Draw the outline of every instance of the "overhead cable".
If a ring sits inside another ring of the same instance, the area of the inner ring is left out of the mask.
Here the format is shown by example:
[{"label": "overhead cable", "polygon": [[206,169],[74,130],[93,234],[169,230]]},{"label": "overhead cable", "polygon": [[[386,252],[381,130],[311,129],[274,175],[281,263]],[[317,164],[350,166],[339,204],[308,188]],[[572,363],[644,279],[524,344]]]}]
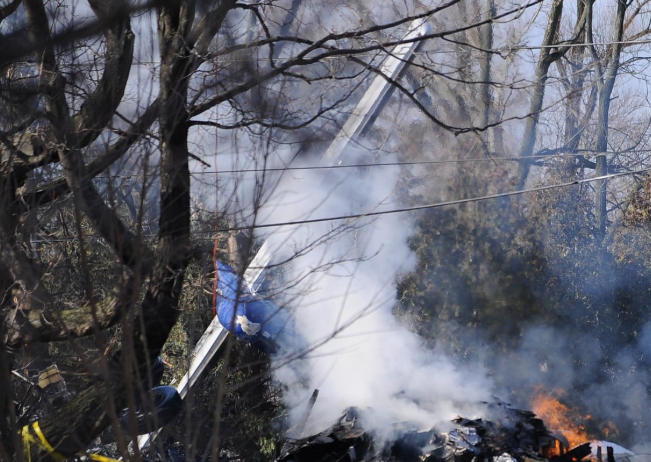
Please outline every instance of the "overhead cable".
[{"label": "overhead cable", "polygon": [[[237,226],[219,229],[224,232],[250,230],[262,228],[267,228],[317,223],[333,221],[350,220],[383,215],[401,213],[431,209],[495,199],[522,195],[529,193],[545,191],[586,184],[592,182],[648,173],[651,172],[651,167],[634,171],[617,173],[595,177],[575,180],[568,182],[540,186],[521,190],[447,201],[429,204],[386,210],[378,210],[361,213],[319,218],[262,224]],[[66,242],[75,238],[65,238],[61,239],[41,240],[31,241],[35,243]],[[191,235],[212,235],[215,231],[193,231]],[[155,233],[142,236],[148,238],[156,238]],[[207,238],[212,241],[213,237]]]},{"label": "overhead cable", "polygon": [[543,191],[579,185],[596,181],[631,175],[647,173],[651,168],[647,168],[640,170],[606,175],[550,185],[545,185],[533,188],[463,199],[454,200],[422,205],[388,210],[376,211],[370,211],[362,213],[320,218],[263,224],[257,224],[253,226],[241,226],[226,228],[221,231],[235,231],[286,226],[355,219],[391,214],[438,208],[500,198],[516,196],[527,193]]},{"label": "overhead cable", "polygon": [[[266,168],[219,169],[219,174],[260,173],[292,171],[331,170],[351,168],[367,168],[401,166],[417,166],[474,163],[483,162],[508,161],[517,162],[541,159],[550,159],[580,157],[588,153],[595,155],[616,155],[646,153],[651,153],[651,149],[647,150],[621,151],[598,151],[585,149],[575,153],[563,153],[545,154],[529,156],[525,158],[516,156],[471,158],[463,159],[453,159],[430,161],[412,161],[369,163],[345,164],[333,165],[289,166]],[[94,177],[100,179],[126,179],[135,177],[137,175],[111,175],[109,176],[100,176]],[[190,173],[192,175],[214,174],[218,171],[210,170],[203,170]]]}]

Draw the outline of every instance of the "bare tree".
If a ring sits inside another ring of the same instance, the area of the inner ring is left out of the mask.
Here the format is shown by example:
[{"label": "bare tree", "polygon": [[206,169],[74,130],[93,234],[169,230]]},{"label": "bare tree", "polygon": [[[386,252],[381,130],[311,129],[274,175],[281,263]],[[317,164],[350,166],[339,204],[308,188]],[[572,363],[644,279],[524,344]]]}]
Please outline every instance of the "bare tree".
[{"label": "bare tree", "polygon": [[[427,21],[451,10],[460,0],[452,0],[426,9],[421,6],[372,25],[347,22],[341,30],[331,24],[289,35],[290,17],[299,17],[300,1],[287,10],[270,3],[159,1],[132,4],[124,0],[90,1],[88,11],[78,12],[75,5],[59,2],[28,0],[10,2],[0,11],[6,28],[0,38],[4,109],[0,144],[0,289],[2,390],[7,390],[14,352],[33,344],[80,339],[92,335],[101,346],[101,332],[118,324],[122,331],[121,350],[99,360],[99,367],[89,372],[92,379],[71,401],[37,421],[46,444],[31,426],[20,437],[24,422],[15,415],[12,393],[3,393],[0,402],[1,457],[8,460],[51,460],[76,454],[117,419],[117,411],[133,403],[133,392],[146,375],[177,322],[188,266],[193,259],[191,188],[191,130],[201,127],[223,130],[298,130],[336,115],[369,75],[378,74],[378,64],[414,20]],[[69,205],[72,218],[61,221],[77,244],[83,273],[89,271],[90,239],[100,239],[111,251],[109,268],[115,285],[103,294],[88,275],[79,302],[54,297],[46,266],[34,257],[32,237],[49,226],[53,206]],[[129,86],[142,63],[137,47],[138,37],[148,39],[145,26],[133,27],[136,12],[155,20],[157,40],[151,44],[157,85],[150,102],[142,97],[136,110],[129,106],[136,90]],[[124,205],[125,193],[112,194],[111,177],[118,162],[130,164],[141,169],[139,198]],[[419,40],[444,38],[491,23],[493,11],[458,28],[440,29]],[[148,236],[143,223],[149,192],[159,189],[156,235]],[[301,100],[291,100],[290,85],[337,89],[331,96]],[[246,15],[259,25],[259,37],[237,31],[240,19]],[[447,130],[461,132],[475,127],[455,126],[426,111],[428,119]],[[422,109],[413,93],[396,81],[394,85]],[[500,19],[520,12],[520,8],[499,11]],[[103,175],[110,179],[106,190],[98,188]],[[217,119],[220,108],[234,115]],[[131,220],[122,213],[122,207],[129,207]],[[483,75],[489,73],[488,61],[483,62]],[[490,47],[490,37],[483,37],[483,45]]]},{"label": "bare tree", "polygon": [[[608,56],[603,59],[599,58],[593,44],[590,48],[595,65],[598,94],[597,130],[595,148],[597,153],[602,153],[607,150],[608,140],[608,126],[610,103],[612,94],[620,64],[620,57],[623,46],[625,17],[628,4],[624,1],[618,1],[616,15],[614,19],[614,31],[613,42],[608,48]],[[595,203],[597,227],[599,235],[603,240],[606,232],[607,209],[606,190],[607,180],[599,180],[596,186],[596,199]],[[602,177],[608,173],[606,156],[602,154],[597,155],[595,174]],[[589,26],[587,36],[590,43],[594,43],[594,34],[591,26]],[[588,15],[592,17],[592,3],[587,6]]]},{"label": "bare tree", "polygon": [[[387,6],[339,1],[316,6],[305,2],[167,1],[136,2],[91,0],[86,10],[72,1],[15,0],[0,9],[0,99],[0,317],[0,392],[0,457],[4,460],[56,460],[31,427],[21,434],[31,416],[17,413],[9,377],[20,370],[19,361],[48,353],[29,349],[60,341],[78,353],[91,343],[98,352],[94,365],[85,364],[87,381],[72,401],[38,419],[39,429],[55,452],[68,457],[82,450],[108,426],[116,426],[120,409],[131,407],[156,358],[169,340],[192,285],[196,291],[207,289],[206,245],[197,245],[197,232],[212,241],[212,225],[199,224],[198,216],[208,214],[229,230],[219,241],[231,243],[232,263],[242,269],[253,255],[262,208],[279,181],[271,166],[285,166],[308,150],[288,149],[297,143],[318,150],[341,127],[343,113],[347,111],[415,20],[435,24],[403,78],[389,79],[399,95],[386,112],[393,120],[368,135],[378,142],[374,155],[392,147],[404,160],[451,162],[406,178],[403,192],[408,201],[470,198],[537,181],[551,163],[538,159],[537,144],[554,153],[575,154],[594,145],[597,159],[580,158],[564,165],[568,180],[584,167],[607,173],[605,158],[613,89],[623,61],[624,39],[642,38],[648,31],[624,35],[642,9],[619,0],[612,43],[602,50],[595,45],[593,1],[576,0],[576,16],[568,15],[566,1],[531,1],[523,7],[492,1],[470,3],[456,0],[425,6],[418,2]],[[503,201],[497,205],[473,204],[435,228],[455,239],[455,248],[470,248],[491,264],[473,265],[462,259],[454,263],[466,271],[468,288],[488,279],[493,266],[514,258],[511,249],[499,246],[500,241],[519,243],[529,237],[525,212]],[[200,178],[193,167],[212,163],[220,148],[234,151],[235,170],[255,169],[255,182],[242,198],[221,192],[198,199]],[[543,40],[536,47],[533,80],[523,84],[517,69],[522,51],[503,25],[538,6],[550,4]],[[562,147],[551,147],[539,121],[552,117],[543,104],[557,88],[552,63],[558,70],[564,107]],[[439,317],[458,316],[467,325],[497,319],[497,315],[458,310],[453,302]],[[493,296],[499,313],[500,299],[518,291],[532,300],[531,290],[510,272],[503,292]],[[327,239],[357,228],[349,222],[313,239],[287,262]],[[600,229],[603,234],[607,214],[605,186],[597,193]],[[447,183],[421,185],[434,174],[453,178]],[[520,163],[495,160],[517,150]],[[216,414],[220,414],[225,388],[220,387]],[[587,133],[595,111],[598,131]],[[115,333],[117,347],[109,348],[107,338]],[[217,212],[213,204],[218,198],[226,213]],[[149,72],[148,82],[140,86],[140,74]],[[292,155],[275,161],[284,149]],[[219,449],[218,437],[212,441],[215,455]],[[524,100],[526,109],[512,113]],[[126,439],[117,441],[126,453]]]}]

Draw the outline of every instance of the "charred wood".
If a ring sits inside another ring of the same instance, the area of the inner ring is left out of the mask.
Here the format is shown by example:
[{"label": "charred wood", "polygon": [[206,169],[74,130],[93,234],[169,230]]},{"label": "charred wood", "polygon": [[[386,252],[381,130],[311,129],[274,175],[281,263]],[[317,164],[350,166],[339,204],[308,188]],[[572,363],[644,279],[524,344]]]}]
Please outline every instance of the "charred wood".
[{"label": "charred wood", "polygon": [[574,448],[570,450],[564,454],[560,456],[551,458],[550,461],[553,462],[575,462],[580,461],[584,459],[589,456],[592,452],[590,443],[588,442]]}]

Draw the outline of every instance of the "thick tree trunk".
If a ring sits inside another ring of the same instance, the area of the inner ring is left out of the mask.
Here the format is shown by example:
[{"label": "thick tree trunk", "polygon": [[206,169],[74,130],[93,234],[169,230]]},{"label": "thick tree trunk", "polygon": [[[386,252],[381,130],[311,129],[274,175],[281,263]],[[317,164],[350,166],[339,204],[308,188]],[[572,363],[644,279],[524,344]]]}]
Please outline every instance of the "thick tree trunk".
[{"label": "thick tree trunk", "polygon": [[520,154],[521,159],[518,172],[518,189],[522,191],[526,182],[532,162],[531,157],[534,151],[539,116],[542,110],[546,82],[548,77],[549,66],[562,57],[570,49],[572,45],[577,43],[584,31],[588,14],[587,9],[579,12],[572,36],[556,49],[552,47],[558,40],[558,33],[562,16],[563,0],[554,0],[550,14],[550,17],[544,37],[540,54],[535,73],[533,91],[526,123],[522,148]]},{"label": "thick tree trunk", "polygon": [[[481,53],[479,64],[480,81],[481,81],[479,106],[480,114],[480,127],[486,127],[490,120],[490,115],[493,108],[490,83],[491,79],[491,61],[492,53],[488,51]],[[481,27],[479,31],[479,42],[481,50],[492,50],[493,46],[493,23],[488,23]],[[490,133],[488,130],[483,133],[483,140],[489,151],[495,151],[495,146],[492,147],[489,139]],[[494,0],[489,0],[488,4],[487,14],[489,18],[495,16],[495,9]]]},{"label": "thick tree trunk", "polygon": [[[187,145],[188,116],[185,108],[189,76],[190,51],[185,48],[185,37],[191,25],[194,14],[186,4],[163,7],[159,12],[159,34],[162,59],[159,120],[161,140],[161,209],[157,258],[151,275],[150,288],[145,296],[138,318],[123,323],[124,336],[122,349],[110,362],[107,374],[55,413],[40,420],[39,425],[49,444],[63,455],[70,456],[87,446],[105,427],[115,422],[116,412],[133,401],[134,385],[147,377],[148,366],[160,352],[178,317],[178,304],[189,259],[190,203],[190,182]],[[34,444],[29,447],[32,460],[53,460],[41,445]]]},{"label": "thick tree trunk", "polygon": [[[566,69],[559,60],[558,66],[565,83],[566,91],[564,145],[565,151],[569,155],[563,159],[560,174],[561,181],[566,182],[572,181],[575,177],[577,172],[577,161],[572,155],[577,151],[584,131],[581,117],[580,117],[584,91],[585,80],[587,69],[584,65],[585,47],[576,46],[569,50]],[[576,0],[577,13],[580,17],[585,14],[585,0]],[[577,39],[578,43],[585,43],[585,30],[582,30]]]},{"label": "thick tree trunk", "polygon": [[[11,357],[4,344],[0,343],[0,390],[4,390],[0,395],[0,427],[0,460],[11,460],[10,454],[15,454],[15,448],[20,447],[21,443],[18,434],[14,432],[12,427],[16,421],[14,398],[10,391],[11,373],[12,368],[11,361]],[[4,330],[1,322],[0,325],[0,338],[4,337]]]},{"label": "thick tree trunk", "polygon": [[557,53],[553,53],[551,46],[556,42],[561,21],[563,5],[563,0],[554,0],[552,6],[539,57],[536,67],[533,87],[523,139],[523,143],[520,154],[521,159],[518,171],[518,189],[520,190],[524,188],[531,165],[531,157],[534,151],[537,129],[539,118],[542,108],[545,91],[545,86],[548,76],[548,71],[551,64],[561,56]]},{"label": "thick tree trunk", "polygon": [[[610,50],[610,55],[606,57],[607,61],[607,67],[597,66],[599,72],[598,79],[599,88],[596,143],[595,148],[598,154],[596,161],[596,176],[605,176],[608,172],[606,153],[608,146],[609,109],[612,93],[620,64],[620,59],[624,29],[624,22],[627,5],[626,0],[617,0],[617,14],[615,20],[615,35]],[[606,236],[607,218],[607,179],[601,179],[596,182],[595,212],[597,236],[601,240]],[[597,57],[593,46],[593,56]]]}]

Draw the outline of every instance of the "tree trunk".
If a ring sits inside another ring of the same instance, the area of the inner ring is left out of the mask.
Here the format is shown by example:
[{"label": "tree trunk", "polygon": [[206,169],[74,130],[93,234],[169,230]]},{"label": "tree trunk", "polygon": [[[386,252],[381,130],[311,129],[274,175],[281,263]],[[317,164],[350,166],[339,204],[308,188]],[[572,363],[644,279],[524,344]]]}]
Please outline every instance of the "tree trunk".
[{"label": "tree trunk", "polygon": [[[493,106],[491,92],[491,61],[492,53],[487,50],[492,50],[493,46],[493,24],[489,23],[482,26],[479,31],[479,44],[481,49],[486,51],[481,54],[479,65],[479,77],[481,82],[479,107],[480,109],[480,127],[486,127],[490,121],[490,116]],[[483,131],[483,141],[488,150],[492,152],[496,152],[496,146],[490,142],[490,133],[495,129]],[[488,0],[489,4],[487,14],[489,18],[495,16],[495,7],[494,0]]]},{"label": "tree trunk", "polygon": [[[107,374],[56,412],[40,420],[39,425],[49,444],[64,456],[70,456],[84,448],[109,425],[116,422],[117,411],[133,403],[134,383],[142,382],[153,361],[160,352],[179,315],[178,304],[189,259],[190,207],[190,180],[187,148],[188,116],[185,108],[191,57],[184,40],[195,14],[186,4],[164,6],[159,12],[159,37],[161,52],[161,103],[159,119],[161,139],[161,204],[158,251],[151,277],[150,287],[141,306],[139,317],[123,324],[124,334],[122,349],[110,362]],[[33,443],[30,447],[31,460],[54,460],[41,445]]]},{"label": "tree trunk", "polygon": [[[581,121],[581,107],[583,99],[585,80],[587,69],[584,65],[585,47],[575,46],[568,52],[567,69],[561,65],[561,61],[556,62],[564,79],[566,88],[565,120],[564,141],[565,152],[569,155],[561,160],[562,164],[560,174],[561,182],[569,182],[575,178],[577,171],[577,161],[573,155],[577,152],[584,130]],[[576,0],[577,13],[579,17],[585,14],[586,0]],[[578,43],[585,43],[585,28],[576,39]]]},{"label": "tree trunk", "polygon": [[531,165],[531,158],[535,146],[537,126],[542,108],[545,90],[545,86],[548,76],[548,71],[551,64],[560,57],[553,53],[551,46],[556,42],[561,21],[563,5],[563,0],[554,0],[552,6],[539,57],[536,67],[532,94],[523,139],[523,143],[520,155],[521,159],[518,171],[518,190],[522,190],[525,185]]},{"label": "tree trunk", "polygon": [[[627,5],[626,0],[617,0],[617,13],[615,21],[615,35],[610,50],[610,56],[606,56],[608,66],[596,66],[599,73],[597,79],[599,88],[596,142],[596,150],[598,154],[596,161],[596,176],[605,176],[608,172],[606,153],[608,146],[608,132],[609,110],[612,93],[619,68],[624,28],[624,22]],[[600,241],[605,237],[607,224],[607,179],[602,179],[597,181],[595,189],[595,211],[597,236]],[[597,57],[593,46],[591,46],[593,57]],[[587,39],[592,43],[592,33]],[[588,8],[592,8],[591,2]]]}]

